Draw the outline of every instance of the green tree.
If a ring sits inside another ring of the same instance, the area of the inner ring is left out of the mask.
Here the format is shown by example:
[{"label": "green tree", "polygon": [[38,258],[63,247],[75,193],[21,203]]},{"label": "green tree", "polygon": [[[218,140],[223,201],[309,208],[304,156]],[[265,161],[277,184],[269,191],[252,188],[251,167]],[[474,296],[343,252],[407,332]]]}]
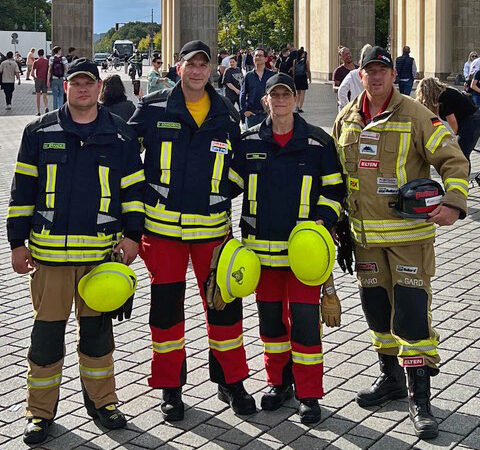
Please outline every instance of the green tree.
[{"label": "green tree", "polygon": [[47,40],[51,40],[51,2],[44,0],[0,0],[0,30],[18,30],[22,31],[24,27],[26,31],[45,31],[47,36]]},{"label": "green tree", "polygon": [[390,8],[390,0],[375,0],[375,44],[382,47],[386,48],[389,44],[389,30]]},{"label": "green tree", "polygon": [[139,41],[138,46],[138,50],[143,52],[148,50],[150,45],[150,40],[151,40],[150,36],[146,36]]},{"label": "green tree", "polygon": [[152,34],[150,33],[161,33],[161,25],[147,22],[130,22],[127,23],[116,31],[115,28],[111,28],[95,45],[95,52],[111,52],[113,45],[113,41],[121,39],[127,39],[132,41],[137,47],[141,40]]}]

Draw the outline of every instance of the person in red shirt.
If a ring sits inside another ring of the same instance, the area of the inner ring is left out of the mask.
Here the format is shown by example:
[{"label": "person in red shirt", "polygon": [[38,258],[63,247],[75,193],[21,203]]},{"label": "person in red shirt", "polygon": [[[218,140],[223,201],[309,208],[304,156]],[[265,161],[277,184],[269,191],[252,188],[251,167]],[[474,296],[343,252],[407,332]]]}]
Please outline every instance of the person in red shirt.
[{"label": "person in red shirt", "polygon": [[38,53],[39,58],[33,63],[32,71],[32,75],[35,81],[36,102],[37,106],[37,116],[41,116],[40,109],[40,97],[43,96],[43,100],[45,111],[45,113],[49,112],[48,106],[47,91],[48,60],[44,56],[44,50],[39,48]]}]

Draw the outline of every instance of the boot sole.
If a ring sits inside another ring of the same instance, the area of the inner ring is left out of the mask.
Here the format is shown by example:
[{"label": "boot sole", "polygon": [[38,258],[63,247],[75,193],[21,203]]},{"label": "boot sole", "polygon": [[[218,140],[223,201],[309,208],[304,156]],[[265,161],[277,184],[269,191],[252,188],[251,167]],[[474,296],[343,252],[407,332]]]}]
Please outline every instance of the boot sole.
[{"label": "boot sole", "polygon": [[94,419],[98,419],[101,424],[101,425],[110,430],[117,429],[125,428],[127,424],[126,418],[123,422],[122,422],[118,424],[107,424],[103,423],[99,415],[96,411],[88,410],[87,408],[87,414]]},{"label": "boot sole", "polygon": [[256,411],[256,407],[254,406],[250,409],[245,411],[241,411],[235,410],[235,408],[230,404],[230,400],[228,396],[221,391],[218,391],[217,395],[219,400],[229,405],[235,413],[235,414],[242,415],[250,415],[255,413]]},{"label": "boot sole", "polygon": [[[414,425],[413,427],[416,435],[419,439],[424,440],[434,439],[434,438],[438,437],[439,433],[438,428],[434,430],[417,430]],[[411,414],[409,414],[410,419],[413,425],[413,419]]]},{"label": "boot sole", "polygon": [[407,397],[407,390],[402,390],[400,391],[394,391],[389,393],[385,395],[379,399],[373,400],[362,399],[361,397],[355,396],[355,400],[360,407],[378,406],[389,400],[393,400],[405,398]]},{"label": "boot sole", "polygon": [[182,421],[184,418],[184,413],[178,414],[172,414],[166,413],[161,410],[164,420],[168,422],[175,422]]}]

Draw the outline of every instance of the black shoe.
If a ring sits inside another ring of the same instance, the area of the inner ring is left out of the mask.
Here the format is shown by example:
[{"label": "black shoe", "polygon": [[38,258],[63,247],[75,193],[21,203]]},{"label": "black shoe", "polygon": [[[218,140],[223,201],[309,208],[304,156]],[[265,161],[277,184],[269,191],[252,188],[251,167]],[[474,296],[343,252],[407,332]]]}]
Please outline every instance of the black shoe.
[{"label": "black shoe", "polygon": [[269,392],[263,395],[261,401],[261,407],[263,410],[272,411],[279,409],[283,404],[284,402],[293,397],[294,394],[292,384],[276,386],[270,386]]},{"label": "black shoe", "polygon": [[307,399],[299,399],[300,403],[298,412],[302,423],[305,424],[313,424],[319,422],[321,419],[321,412],[319,404],[317,399],[305,398]]},{"label": "black shoe", "polygon": [[298,110],[299,113],[304,113],[304,110],[300,108]]},{"label": "black shoe", "polygon": [[49,111],[49,110],[47,107],[45,110],[45,113],[48,113]]},{"label": "black shoe", "polygon": [[184,416],[184,404],[182,400],[182,387],[176,388],[163,388],[163,401],[160,407],[162,413],[165,420],[170,422],[179,421],[183,420]]},{"label": "black shoe", "polygon": [[356,401],[359,406],[366,407],[380,405],[388,400],[404,398],[407,396],[407,392],[404,369],[399,364],[396,356],[379,354],[381,375],[376,380],[371,387],[358,392],[356,396]]},{"label": "black shoe", "polygon": [[23,438],[24,443],[29,444],[37,444],[43,442],[48,436],[48,432],[50,427],[53,422],[53,419],[47,419],[35,417],[27,419],[27,423],[24,431]]},{"label": "black shoe", "polygon": [[218,398],[222,401],[230,405],[235,413],[241,415],[249,415],[256,412],[256,407],[254,398],[246,392],[242,382],[240,381],[235,383],[226,385],[218,384]]},{"label": "black shoe", "polygon": [[431,369],[427,366],[415,367],[407,368],[408,380],[409,410],[409,416],[413,423],[415,434],[421,439],[432,439],[438,436],[438,424],[431,412],[430,395],[430,381]]},{"label": "black shoe", "polygon": [[41,116],[41,113],[39,112],[35,115],[37,116]]},{"label": "black shoe", "polygon": [[115,429],[124,428],[127,423],[126,419],[123,413],[117,408],[115,404],[110,404],[97,409],[91,409],[87,408],[87,413],[93,418],[98,418],[101,424],[106,428],[111,429]]}]

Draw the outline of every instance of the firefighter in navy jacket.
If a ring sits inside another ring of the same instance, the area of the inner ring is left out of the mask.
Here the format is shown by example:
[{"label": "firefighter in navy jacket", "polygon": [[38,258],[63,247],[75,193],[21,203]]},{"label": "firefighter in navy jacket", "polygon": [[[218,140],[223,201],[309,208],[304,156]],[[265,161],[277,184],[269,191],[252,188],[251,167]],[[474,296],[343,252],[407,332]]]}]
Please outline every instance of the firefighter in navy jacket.
[{"label": "firefighter in navy jacket", "polygon": [[267,93],[265,100],[270,110],[270,116],[260,125],[244,134],[239,148],[235,153],[229,176],[237,192],[244,191],[242,213],[240,224],[244,244],[256,252],[262,264],[261,279],[256,291],[260,323],[260,334],[264,345],[267,380],[272,390],[262,397],[262,408],[268,410],[276,409],[293,394],[292,385],[294,381],[297,396],[301,402],[299,410],[303,423],[317,422],[320,418],[320,410],[317,399],[323,397],[323,360],[319,311],[320,286],[307,286],[298,281],[289,268],[287,242],[291,231],[300,220],[322,221],[328,229],[332,228],[341,214],[341,204],[345,191],[333,139],[321,129],[308,124],[299,114],[293,114],[296,93],[293,79],[285,74],[278,74],[267,81]]},{"label": "firefighter in navy jacket", "polygon": [[[160,91],[144,97],[130,122],[142,138],[146,149],[145,170],[147,184],[145,198],[146,220],[140,251],[151,276],[151,300],[150,323],[153,345],[152,374],[148,381],[151,387],[163,389],[162,411],[167,421],[183,420],[184,406],[181,397],[182,387],[186,381],[185,323],[184,314],[185,279],[189,257],[191,258],[201,296],[205,308],[204,284],[208,275],[213,251],[224,239],[230,230],[229,217],[231,206],[228,175],[232,155],[240,136],[237,113],[228,101],[217,94],[208,81],[210,74],[210,48],[201,41],[191,41],[182,48],[179,72],[182,80],[170,91]],[[236,299],[222,311],[207,310],[207,328],[209,339],[210,376],[212,381],[219,384],[219,396],[230,403],[235,412],[247,415],[255,411],[254,399],[245,392],[242,382],[249,374],[243,344],[241,299]]]},{"label": "firefighter in navy jacket", "polygon": [[45,439],[56,412],[62,375],[65,327],[75,297],[75,311],[79,326],[79,340],[78,349],[81,377],[87,409],[109,429],[125,426],[125,416],[114,406],[117,402],[112,357],[114,346],[111,320],[88,307],[78,293],[77,285],[80,278],[108,257],[114,245],[123,255],[123,262],[129,264],[135,259],[144,222],[143,192],[144,176],[136,135],[123,120],[97,105],[98,93],[101,87],[97,66],[90,61],[82,58],[70,67],[65,84],[67,104],[29,124],[25,129],[16,165],[7,220],[8,238],[12,248],[12,264],[16,273],[26,273],[35,268],[29,277],[35,318],[28,358],[27,426],[23,437],[26,443],[38,443]]}]

